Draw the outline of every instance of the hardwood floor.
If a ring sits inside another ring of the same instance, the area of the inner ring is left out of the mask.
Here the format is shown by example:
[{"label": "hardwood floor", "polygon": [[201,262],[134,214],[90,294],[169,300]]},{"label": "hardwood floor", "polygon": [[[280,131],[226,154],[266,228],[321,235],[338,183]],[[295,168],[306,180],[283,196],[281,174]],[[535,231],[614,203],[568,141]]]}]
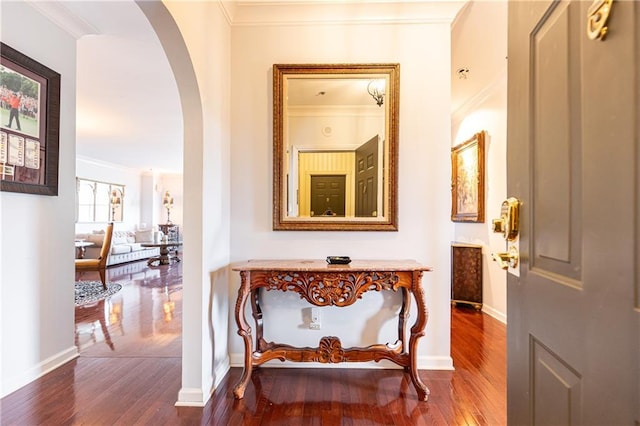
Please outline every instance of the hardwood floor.
[{"label": "hardwood floor", "polygon": [[[90,308],[76,310],[76,344],[80,349],[80,357],[2,399],[0,417],[1,425],[324,425],[506,425],[506,330],[503,324],[470,308],[452,308],[452,354],[456,371],[421,371],[421,377],[432,393],[428,402],[418,402],[412,385],[402,370],[328,369],[297,369],[263,368],[255,371],[242,401],[234,400],[231,391],[242,371],[233,367],[204,408],[174,407],[181,381],[182,263],[149,269],[144,261],[109,269],[109,280],[123,283],[123,289],[106,302]],[[86,272],[82,279],[97,279]]]}]

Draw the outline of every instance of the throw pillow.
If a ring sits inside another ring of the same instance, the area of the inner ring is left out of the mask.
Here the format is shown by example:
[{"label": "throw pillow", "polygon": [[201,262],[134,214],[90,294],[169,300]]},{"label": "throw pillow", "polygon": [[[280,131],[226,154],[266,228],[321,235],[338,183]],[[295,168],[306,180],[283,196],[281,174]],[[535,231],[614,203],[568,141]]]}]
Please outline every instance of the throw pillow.
[{"label": "throw pillow", "polygon": [[112,246],[115,245],[127,244],[127,236],[126,232],[122,231],[117,231],[113,233],[112,240]]},{"label": "throw pillow", "polygon": [[150,230],[139,230],[135,232],[135,242],[138,243],[152,243],[153,241],[153,230],[149,229]]},{"label": "throw pillow", "polygon": [[89,234],[87,237],[87,241],[93,243],[97,246],[102,246],[104,239],[105,234],[99,234],[95,233],[93,234]]}]

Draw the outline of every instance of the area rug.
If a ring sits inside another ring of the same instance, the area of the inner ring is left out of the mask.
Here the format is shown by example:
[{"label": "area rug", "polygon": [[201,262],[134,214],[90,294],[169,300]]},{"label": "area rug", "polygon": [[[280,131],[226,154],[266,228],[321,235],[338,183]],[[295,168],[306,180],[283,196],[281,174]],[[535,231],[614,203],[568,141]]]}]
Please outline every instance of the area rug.
[{"label": "area rug", "polygon": [[122,289],[122,285],[118,283],[107,283],[107,290],[103,288],[102,282],[98,281],[77,281],[75,284],[75,305],[78,306],[99,301],[107,298],[113,295]]}]

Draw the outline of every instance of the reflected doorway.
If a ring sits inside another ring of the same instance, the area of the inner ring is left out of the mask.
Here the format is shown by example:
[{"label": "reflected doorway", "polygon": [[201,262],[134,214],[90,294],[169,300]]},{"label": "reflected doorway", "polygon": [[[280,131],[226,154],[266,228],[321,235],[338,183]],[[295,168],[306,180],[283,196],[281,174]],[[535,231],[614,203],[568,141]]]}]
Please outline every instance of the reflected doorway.
[{"label": "reflected doorway", "polygon": [[346,175],[311,175],[311,216],[332,216],[345,217],[345,199]]}]

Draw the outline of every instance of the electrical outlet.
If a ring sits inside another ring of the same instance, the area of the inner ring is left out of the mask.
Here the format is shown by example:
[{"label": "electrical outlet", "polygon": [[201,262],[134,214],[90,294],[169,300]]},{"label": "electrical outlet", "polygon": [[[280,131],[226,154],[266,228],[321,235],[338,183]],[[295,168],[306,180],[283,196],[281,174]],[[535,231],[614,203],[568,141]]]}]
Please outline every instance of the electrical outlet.
[{"label": "electrical outlet", "polygon": [[320,310],[318,307],[314,307],[312,308],[311,309],[311,321],[309,327],[309,328],[315,330],[319,330],[321,327],[321,321]]},{"label": "electrical outlet", "polygon": [[312,307],[311,310],[311,322],[314,323],[320,323],[321,321],[320,312],[320,308],[316,307]]}]

